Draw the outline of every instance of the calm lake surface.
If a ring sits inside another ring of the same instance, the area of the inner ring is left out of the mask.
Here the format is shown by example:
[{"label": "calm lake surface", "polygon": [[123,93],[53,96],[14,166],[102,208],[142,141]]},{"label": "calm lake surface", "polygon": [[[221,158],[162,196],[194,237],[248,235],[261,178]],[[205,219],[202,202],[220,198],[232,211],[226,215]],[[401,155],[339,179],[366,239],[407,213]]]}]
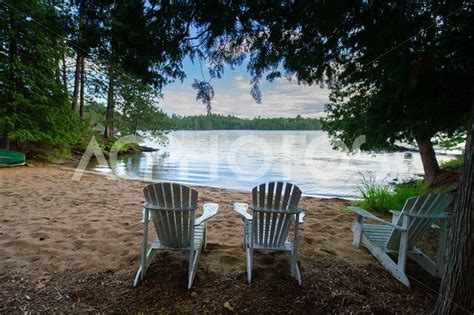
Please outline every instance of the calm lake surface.
[{"label": "calm lake surface", "polygon": [[[322,131],[290,131],[214,130],[212,131],[178,131],[170,133],[166,144],[146,140],[145,145],[161,149],[155,152],[148,152],[119,158],[117,164],[111,168],[90,163],[88,168],[100,172],[113,172],[118,175],[122,176],[156,180],[174,181],[191,185],[201,185],[250,191],[252,187],[262,182],[282,180],[292,182],[300,186],[304,194],[309,196],[353,198],[358,197],[358,187],[363,176],[372,176],[378,183],[396,178],[400,180],[412,178],[423,172],[421,160],[418,153],[407,153],[403,152],[371,154],[367,153],[358,153],[350,155],[341,151],[333,150],[326,133]],[[452,159],[450,155],[439,155],[439,161]]]}]

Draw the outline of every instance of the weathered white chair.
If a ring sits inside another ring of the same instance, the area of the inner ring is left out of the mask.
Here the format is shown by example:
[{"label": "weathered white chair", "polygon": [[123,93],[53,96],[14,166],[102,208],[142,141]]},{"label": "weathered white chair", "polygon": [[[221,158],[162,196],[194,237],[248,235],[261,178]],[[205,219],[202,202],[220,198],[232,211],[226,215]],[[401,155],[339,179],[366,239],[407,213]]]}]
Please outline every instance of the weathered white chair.
[{"label": "weathered white chair", "polygon": [[[296,278],[299,285],[301,285],[301,276],[297,261],[298,239],[298,227],[303,221],[304,214],[298,205],[302,192],[297,186],[289,183],[277,182],[268,182],[252,188],[252,203],[250,206],[245,203],[234,203],[234,210],[243,218],[244,224],[244,249],[246,250],[248,283],[251,283],[252,278],[253,260],[253,250],[276,251],[286,251],[290,253],[291,274]],[[294,222],[294,238],[293,243],[289,237],[290,225]],[[251,216],[247,211],[248,207],[253,210]]]},{"label": "weathered white chair", "polygon": [[[394,277],[404,284],[409,287],[410,283],[405,271],[407,257],[411,258],[429,272],[433,277],[440,277],[444,270],[444,257],[446,248],[447,216],[444,211],[452,201],[452,197],[444,193],[437,193],[408,198],[401,212],[392,211],[392,222],[386,221],[360,208],[354,207],[349,207],[356,215],[356,219],[352,229],[354,234],[353,242],[354,248],[359,248],[361,242],[380,262]],[[415,246],[422,236],[433,224],[434,220],[441,220],[440,234],[438,242],[437,257],[435,262]],[[383,224],[366,224],[362,222],[364,218],[378,222]],[[388,254],[398,254],[398,258],[396,263]]]},{"label": "weathered white chair", "polygon": [[[173,183],[156,183],[147,186],[144,190],[146,201],[144,205],[142,222],[144,226],[143,231],[143,240],[141,254],[141,263],[133,284],[135,286],[144,279],[147,269],[151,263],[156,250],[169,251],[182,251],[189,252],[189,266],[188,289],[191,288],[195,275],[201,247],[206,245],[206,221],[216,214],[218,210],[218,204],[214,203],[205,203],[203,207],[203,215],[199,218],[195,220],[195,213],[197,208],[198,192],[186,186]],[[148,243],[148,223],[151,218],[158,237],[153,240],[149,249],[147,251]]]}]

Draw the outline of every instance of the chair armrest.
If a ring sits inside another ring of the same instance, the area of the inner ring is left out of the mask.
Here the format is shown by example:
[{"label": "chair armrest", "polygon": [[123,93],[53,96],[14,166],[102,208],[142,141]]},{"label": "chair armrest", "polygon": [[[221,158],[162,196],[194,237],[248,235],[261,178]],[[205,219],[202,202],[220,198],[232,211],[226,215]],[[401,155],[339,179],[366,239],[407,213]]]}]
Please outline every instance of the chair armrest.
[{"label": "chair armrest", "polygon": [[[145,222],[145,208],[143,208],[142,211],[142,218],[140,222],[142,224],[146,223]],[[149,222],[151,220],[151,216],[149,212],[148,219]]]},{"label": "chair armrest", "polygon": [[389,210],[390,213],[392,213],[392,224],[397,224],[401,212],[399,211],[393,210]]},{"label": "chair armrest", "polygon": [[352,206],[348,207],[350,210],[359,216],[376,221],[383,224],[388,225],[394,228],[395,229],[402,231],[405,231],[405,229],[400,226],[393,224],[378,217],[363,209],[357,207],[353,207]]},{"label": "chair armrest", "polygon": [[247,212],[247,210],[249,207],[249,205],[245,203],[234,203],[234,211],[238,214],[245,220],[252,220],[252,216]]},{"label": "chair armrest", "polygon": [[403,213],[406,215],[411,218],[418,218],[435,219],[447,219],[448,217],[446,213],[439,214],[435,215],[423,215],[407,213]]},{"label": "chair armrest", "polygon": [[304,212],[301,212],[299,215],[299,222],[297,223],[302,224],[304,223],[304,216],[305,216]]},{"label": "chair armrest", "polygon": [[217,203],[205,203],[203,206],[203,215],[197,219],[195,221],[195,225],[199,225],[217,214],[219,206]]}]

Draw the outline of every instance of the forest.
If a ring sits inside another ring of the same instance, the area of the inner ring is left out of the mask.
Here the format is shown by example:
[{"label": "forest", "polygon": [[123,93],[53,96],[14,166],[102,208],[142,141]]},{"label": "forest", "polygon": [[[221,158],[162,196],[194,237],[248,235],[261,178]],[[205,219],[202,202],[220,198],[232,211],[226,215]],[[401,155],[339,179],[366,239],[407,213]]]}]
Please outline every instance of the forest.
[{"label": "forest", "polygon": [[296,118],[265,118],[259,117],[251,119],[241,118],[230,115],[227,116],[215,114],[211,114],[209,115],[184,116],[172,115],[171,118],[173,125],[177,130],[321,130],[321,125],[319,119],[313,118],[304,118],[298,115]]},{"label": "forest", "polygon": [[[0,93],[3,104],[0,108],[1,147],[23,150],[33,147],[40,147],[46,150],[60,147],[64,153],[72,146],[84,147],[92,135],[100,135],[100,139],[112,138],[116,135],[135,134],[140,131],[160,132],[171,128],[170,121],[157,105],[163,86],[174,79],[184,78],[181,63],[192,40],[187,38],[187,17],[185,7],[171,7],[167,10],[159,10],[156,4],[145,8],[143,2],[131,1],[116,7],[113,2],[94,3],[85,1],[60,2],[22,1],[1,1],[0,6],[0,39],[2,50],[0,56]],[[182,20],[180,26],[170,27],[174,20]],[[163,24],[170,26],[163,29]]]},{"label": "forest", "polygon": [[208,115],[196,118],[174,117],[178,128],[204,129],[246,125],[271,129],[277,127],[311,129],[319,127],[319,121],[306,118],[241,120],[237,118],[212,115],[214,91],[212,83],[223,76],[226,69],[245,64],[251,78],[249,92],[258,104],[265,97],[260,88],[260,82],[281,79],[295,80],[300,84],[325,86],[331,93],[321,125],[334,141],[353,143],[360,135],[366,135],[365,150],[380,150],[399,141],[417,144],[427,181],[431,183],[442,174],[433,146],[438,140],[465,143],[464,165],[454,209],[445,271],[434,313],[447,314],[474,311],[474,267],[473,263],[474,243],[472,228],[474,224],[473,190],[474,82],[474,9],[472,1],[409,1],[405,2],[363,1],[337,3],[333,1],[299,2],[240,1],[236,2],[188,1],[161,2],[157,1],[78,1],[0,0],[0,146],[23,151],[33,147],[68,150],[73,146],[83,147],[94,134],[108,141],[119,135],[134,134],[144,131],[160,133],[173,127],[172,122],[158,107],[164,86],[173,81],[184,79],[183,61],[187,58],[205,65],[201,79],[195,79],[192,86]]}]

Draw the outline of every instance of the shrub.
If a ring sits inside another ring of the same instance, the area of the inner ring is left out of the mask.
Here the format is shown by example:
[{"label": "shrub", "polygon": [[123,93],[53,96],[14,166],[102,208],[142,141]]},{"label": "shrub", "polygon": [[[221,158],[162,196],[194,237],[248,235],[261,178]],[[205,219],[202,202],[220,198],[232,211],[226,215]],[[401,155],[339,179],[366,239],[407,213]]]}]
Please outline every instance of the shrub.
[{"label": "shrub", "polygon": [[459,154],[461,155],[456,155],[456,157],[455,158],[448,161],[441,161],[440,164],[440,168],[442,169],[453,168],[457,168],[462,166],[464,162],[464,154]]},{"label": "shrub", "polygon": [[370,211],[383,212],[387,212],[390,210],[401,210],[404,204],[408,198],[426,193],[428,192],[428,184],[423,180],[415,180],[396,184],[392,183],[377,183],[372,176],[363,176],[359,190],[362,199],[356,203],[356,205]]},{"label": "shrub", "polygon": [[391,195],[391,199],[390,210],[401,210],[407,199],[411,197],[420,195],[428,192],[428,185],[426,181],[421,179],[411,181],[392,185],[393,187],[393,194]]}]

